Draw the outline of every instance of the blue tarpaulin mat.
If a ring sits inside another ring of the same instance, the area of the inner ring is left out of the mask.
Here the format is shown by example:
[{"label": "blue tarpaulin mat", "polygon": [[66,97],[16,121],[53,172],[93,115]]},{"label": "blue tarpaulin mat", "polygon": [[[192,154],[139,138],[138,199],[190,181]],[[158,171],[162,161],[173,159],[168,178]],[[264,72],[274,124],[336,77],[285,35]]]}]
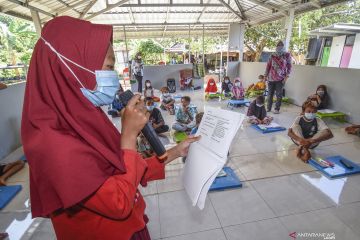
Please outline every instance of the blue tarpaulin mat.
[{"label": "blue tarpaulin mat", "polygon": [[0,186],[0,209],[3,209],[15,196],[22,188],[22,186],[20,185],[14,185],[10,186]]},{"label": "blue tarpaulin mat", "polygon": [[222,169],[226,172],[226,176],[220,177],[215,178],[215,179],[210,188],[210,191],[223,190],[234,188],[238,188],[242,187],[242,184],[240,180],[235,173],[230,167],[225,167]]}]

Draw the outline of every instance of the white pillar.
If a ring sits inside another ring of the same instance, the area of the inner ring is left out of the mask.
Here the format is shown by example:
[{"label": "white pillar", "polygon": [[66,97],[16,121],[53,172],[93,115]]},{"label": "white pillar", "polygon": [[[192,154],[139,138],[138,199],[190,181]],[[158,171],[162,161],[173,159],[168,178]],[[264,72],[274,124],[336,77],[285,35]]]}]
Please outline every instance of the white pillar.
[{"label": "white pillar", "polygon": [[39,13],[38,12],[34,10],[30,10],[34,25],[35,25],[35,29],[37,34],[40,38],[41,34],[42,27],[41,22],[39,15]]},{"label": "white pillar", "polygon": [[228,27],[228,37],[227,52],[227,60],[226,75],[228,75],[229,61],[230,46],[231,30],[230,24]]},{"label": "white pillar", "polygon": [[239,61],[241,62],[243,61],[244,45],[244,38],[246,29],[246,25],[244,24],[240,24],[240,28],[239,43]]},{"label": "white pillar", "polygon": [[285,50],[287,51],[289,50],[290,42],[292,36],[292,32],[294,17],[294,8],[293,8],[289,10],[289,15],[286,19],[286,27],[287,31],[285,43]]}]

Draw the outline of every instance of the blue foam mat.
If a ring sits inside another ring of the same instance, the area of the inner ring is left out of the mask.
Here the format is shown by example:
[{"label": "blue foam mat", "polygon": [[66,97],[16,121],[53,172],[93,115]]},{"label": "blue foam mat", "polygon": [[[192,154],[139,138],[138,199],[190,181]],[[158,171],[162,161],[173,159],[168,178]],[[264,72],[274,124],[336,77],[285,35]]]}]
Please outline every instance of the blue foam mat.
[{"label": "blue foam mat", "polygon": [[254,124],[252,124],[251,127],[260,132],[264,134],[276,132],[281,131],[285,131],[286,129],[285,127],[269,128],[265,129],[261,129],[258,125]]},{"label": "blue foam mat", "polygon": [[[352,161],[341,156],[330,156],[332,157],[323,158],[326,160],[333,163],[335,167],[329,167],[325,168],[320,165],[313,159],[309,159],[309,164],[313,166],[313,167],[321,172],[326,176],[329,178],[337,178],[344,177],[348,175],[360,173],[360,165]],[[340,163],[341,159],[347,163],[351,164],[353,167],[353,169],[348,169]]]},{"label": "blue foam mat", "polygon": [[234,188],[238,188],[242,187],[242,183],[241,182],[233,170],[229,167],[224,167],[223,169],[227,174],[226,176],[222,177],[216,177],[209,190],[210,191],[224,190]]},{"label": "blue foam mat", "polygon": [[22,186],[20,185],[13,185],[9,186],[0,186],[0,209],[3,209],[16,195],[22,188]]},{"label": "blue foam mat", "polygon": [[247,99],[239,100],[230,99],[228,102],[229,105],[244,105],[251,102],[250,101],[250,100]]}]

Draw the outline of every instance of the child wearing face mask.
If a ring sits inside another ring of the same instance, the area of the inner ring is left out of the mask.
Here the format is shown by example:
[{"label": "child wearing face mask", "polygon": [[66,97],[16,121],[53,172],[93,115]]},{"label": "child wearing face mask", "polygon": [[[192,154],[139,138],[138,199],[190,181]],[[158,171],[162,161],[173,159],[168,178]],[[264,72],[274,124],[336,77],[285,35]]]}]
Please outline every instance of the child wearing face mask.
[{"label": "child wearing face mask", "polygon": [[247,115],[249,118],[249,122],[253,124],[263,124],[267,125],[270,124],[273,119],[272,117],[268,116],[267,117],[267,112],[265,108],[264,103],[265,101],[264,96],[258,96],[250,105],[248,109]]},{"label": "child wearing face mask", "polygon": [[161,104],[160,108],[163,110],[167,110],[170,114],[170,115],[174,115],[175,114],[174,107],[175,101],[171,94],[169,93],[169,89],[166,87],[162,87],[160,90],[162,94],[161,95],[160,100],[161,98]]},{"label": "child wearing face mask", "polygon": [[232,99],[235,100],[243,100],[245,96],[245,91],[244,89],[241,81],[240,78],[236,78],[234,82],[234,87],[233,85],[232,92],[233,96]]},{"label": "child wearing face mask", "polygon": [[152,98],[146,98],[145,101],[146,106],[147,110],[150,114],[149,121],[151,122],[154,129],[156,133],[160,134],[169,131],[169,126],[165,124],[165,122],[160,111],[160,110],[155,107],[154,102]]},{"label": "child wearing face mask", "polygon": [[308,100],[312,101],[315,106],[316,106],[318,110],[325,109],[327,109],[329,104],[329,97],[327,91],[327,87],[324,85],[319,85],[317,88],[316,92],[315,94],[308,97]]},{"label": "child wearing face mask", "polygon": [[154,90],[153,88],[150,80],[146,80],[145,83],[144,96],[145,98],[149,98],[149,97],[153,99],[155,102],[159,102],[160,100],[160,98],[156,97],[154,94]]},{"label": "child wearing face mask", "polygon": [[231,96],[231,91],[233,86],[231,82],[229,77],[227,76],[225,76],[221,86],[221,93],[225,95],[227,97]]},{"label": "child wearing face mask", "polygon": [[303,161],[307,163],[311,156],[309,149],[313,149],[321,143],[319,142],[325,141],[333,137],[333,135],[331,131],[322,119],[316,117],[317,108],[312,101],[306,101],[302,107],[302,114],[296,118],[292,126],[288,131],[288,135],[299,148],[297,150],[297,157]]}]

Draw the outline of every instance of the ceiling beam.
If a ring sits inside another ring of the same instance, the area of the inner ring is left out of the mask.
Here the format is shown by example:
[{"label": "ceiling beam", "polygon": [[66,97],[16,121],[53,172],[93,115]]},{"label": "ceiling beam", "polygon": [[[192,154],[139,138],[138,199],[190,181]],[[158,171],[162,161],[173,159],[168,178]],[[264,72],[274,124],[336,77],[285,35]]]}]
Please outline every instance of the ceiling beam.
[{"label": "ceiling beam", "polygon": [[[125,23],[117,24],[118,23],[110,24],[115,27],[132,26],[166,26],[164,25],[171,26],[178,26],[187,25],[185,26],[192,25],[203,25],[201,24],[208,25],[228,25],[234,22],[188,22],[170,23],[149,23],[151,22],[141,23],[138,22],[134,24],[129,23]],[[100,23],[101,25],[101,22],[94,22],[96,23]]]},{"label": "ceiling beam", "polygon": [[247,18],[245,14],[245,12],[239,1],[240,0],[235,0],[235,2],[243,19],[246,20]]},{"label": "ceiling beam", "polygon": [[[66,13],[74,8],[89,2],[89,0],[81,0],[83,1],[78,1],[74,4],[73,5],[69,5],[68,7],[63,8],[56,12],[56,16],[58,16],[62,14]],[[47,17],[49,18],[42,19],[42,22],[46,22],[50,20],[51,18]]]},{"label": "ceiling beam", "polygon": [[280,9],[278,7],[271,4],[265,3],[258,0],[247,0],[249,1],[260,6],[268,9],[272,11],[279,11]]},{"label": "ceiling beam", "polygon": [[146,4],[142,3],[141,5],[137,4],[125,4],[122,6],[120,7],[136,7],[140,8],[155,7],[194,7],[220,7],[224,6],[222,4],[210,3],[205,3],[201,4],[197,3],[175,3],[161,4],[163,3]]},{"label": "ceiling beam", "polygon": [[[152,11],[136,11],[132,10],[133,14],[163,14],[167,12],[168,11],[158,11],[160,10]],[[204,11],[187,11],[181,10],[179,11],[175,10],[171,11],[171,7],[169,13],[188,14],[200,14]],[[206,13],[211,14],[219,14],[217,13],[226,14],[230,14],[233,12],[226,10],[215,11],[213,10],[207,10]],[[114,14],[118,15],[125,14],[129,14],[129,12],[110,11],[102,14],[105,15]],[[87,13],[90,14],[94,14],[91,12]]]},{"label": "ceiling beam", "polygon": [[36,11],[40,13],[51,17],[55,17],[55,15],[38,8],[28,4],[28,3],[23,2],[18,0],[7,0],[10,2],[14,3],[18,5],[29,9],[32,10]]},{"label": "ceiling beam", "polygon": [[223,0],[218,0],[221,4],[227,8],[232,12],[238,17],[242,20],[243,20],[243,17],[238,13],[240,12],[235,11],[232,7]]},{"label": "ceiling beam", "polygon": [[[62,0],[57,0],[57,1],[67,7],[72,7],[70,5]],[[69,10],[76,12],[77,14],[81,14],[82,13],[73,8],[72,8]]]},{"label": "ceiling beam", "polygon": [[79,18],[81,19],[85,18],[84,17],[92,7],[96,4],[97,0],[92,0],[85,8],[82,13],[81,13]]},{"label": "ceiling beam", "polygon": [[122,0],[114,4],[108,4],[106,8],[95,13],[85,18],[87,20],[89,20],[99,15],[109,11],[114,8],[119,7],[125,4],[126,3],[130,1],[128,0]]},{"label": "ceiling beam", "polygon": [[[163,22],[167,23],[168,19],[169,12],[170,8],[168,6],[165,19],[165,21]],[[168,25],[165,25],[163,31],[162,39],[163,38],[164,38],[166,32],[167,26]]]}]

